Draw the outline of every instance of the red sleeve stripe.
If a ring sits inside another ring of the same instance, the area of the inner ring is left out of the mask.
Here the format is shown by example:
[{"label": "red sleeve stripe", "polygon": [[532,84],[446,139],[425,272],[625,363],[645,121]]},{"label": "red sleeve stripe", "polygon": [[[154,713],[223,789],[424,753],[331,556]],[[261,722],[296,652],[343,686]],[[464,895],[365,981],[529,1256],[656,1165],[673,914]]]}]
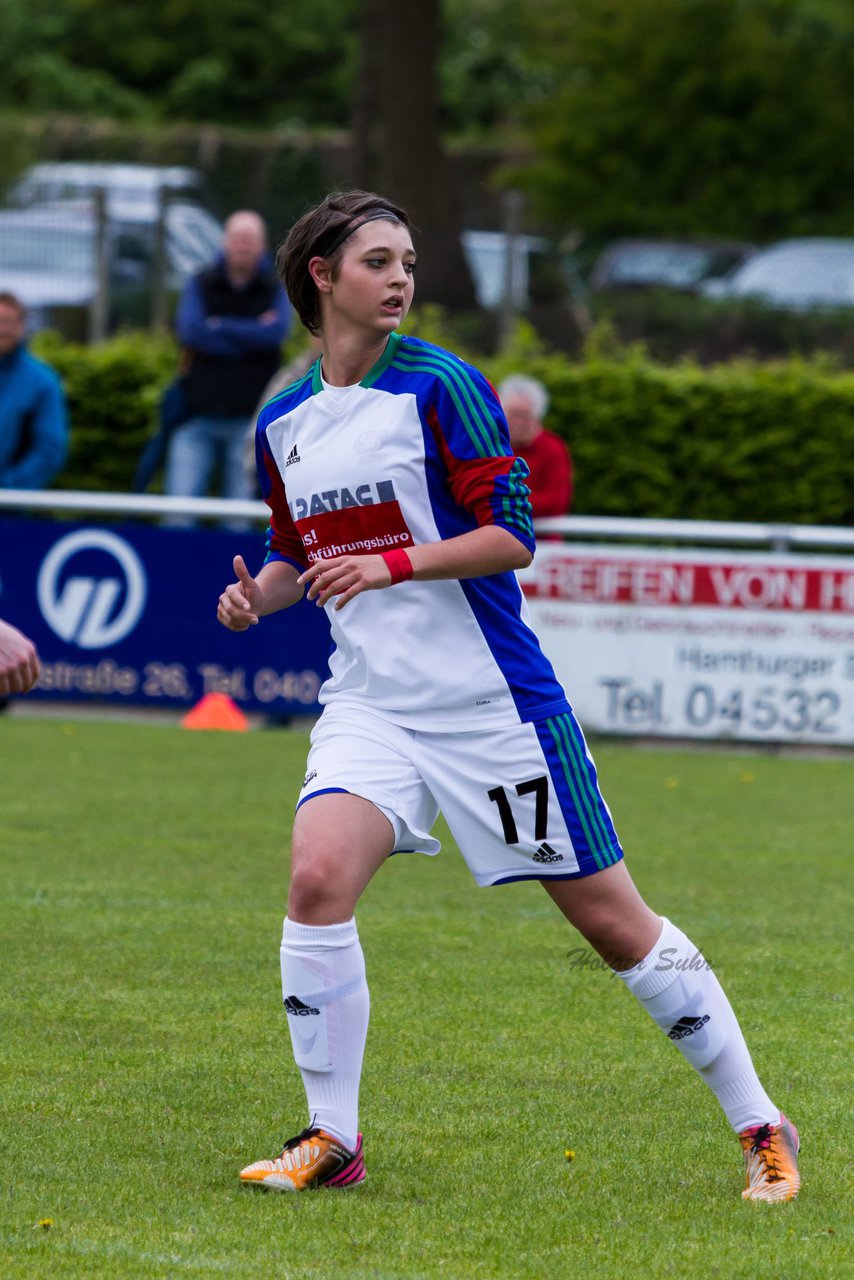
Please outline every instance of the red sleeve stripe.
[{"label": "red sleeve stripe", "polygon": [[428,423],[446,469],[450,489],[455,502],[473,515],[480,526],[498,524],[507,528],[532,548],[534,542],[527,488],[524,482],[527,472],[527,466],[512,454],[460,460],[452,453],[441,427],[435,408],[431,408],[428,414]]},{"label": "red sleeve stripe", "polygon": [[[267,534],[267,555],[264,562],[274,553],[307,567],[309,562],[300,536],[295,526],[288,507],[285,489],[279,470],[267,449],[263,447],[261,454],[266,475],[262,479],[262,489],[265,501],[271,510],[271,519]],[[267,484],[263,483],[265,477]]]}]

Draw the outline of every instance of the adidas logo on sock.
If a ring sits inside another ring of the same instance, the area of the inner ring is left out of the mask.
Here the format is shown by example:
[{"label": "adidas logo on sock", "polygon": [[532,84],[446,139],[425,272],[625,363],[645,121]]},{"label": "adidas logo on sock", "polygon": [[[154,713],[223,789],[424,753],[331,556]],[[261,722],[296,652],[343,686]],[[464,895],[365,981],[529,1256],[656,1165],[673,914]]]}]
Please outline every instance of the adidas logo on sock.
[{"label": "adidas logo on sock", "polygon": [[286,459],[285,466],[287,467],[300,462],[300,456],[296,445],[295,443]]},{"label": "adidas logo on sock", "polygon": [[547,843],[542,843],[532,856],[533,861],[547,864],[559,862],[564,860],[564,855],[557,852]]},{"label": "adidas logo on sock", "polygon": [[700,1017],[682,1017],[673,1025],[668,1033],[668,1037],[676,1041],[689,1037],[699,1030],[708,1023],[711,1016],[707,1014]]},{"label": "adidas logo on sock", "polygon": [[319,1016],[320,1012],[319,1008],[307,1005],[299,999],[296,995],[288,996],[284,1001],[284,1006],[287,1013],[294,1016],[304,1016],[315,1015]]}]

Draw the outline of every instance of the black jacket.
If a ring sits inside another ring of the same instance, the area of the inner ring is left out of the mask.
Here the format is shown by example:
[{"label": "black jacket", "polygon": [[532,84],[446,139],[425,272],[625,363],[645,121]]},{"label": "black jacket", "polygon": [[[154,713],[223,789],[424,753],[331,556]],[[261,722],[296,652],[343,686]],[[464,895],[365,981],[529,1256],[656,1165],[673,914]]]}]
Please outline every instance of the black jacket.
[{"label": "black jacket", "polygon": [[[191,359],[185,386],[190,413],[216,417],[250,416],[264,387],[281,363],[281,345],[289,326],[288,303],[267,259],[263,260],[256,274],[244,288],[236,289],[227,277],[224,261],[220,258],[214,265],[200,273],[189,283],[181,300],[178,317],[178,334]],[[266,312],[276,312],[276,321],[262,324],[258,318]]]}]

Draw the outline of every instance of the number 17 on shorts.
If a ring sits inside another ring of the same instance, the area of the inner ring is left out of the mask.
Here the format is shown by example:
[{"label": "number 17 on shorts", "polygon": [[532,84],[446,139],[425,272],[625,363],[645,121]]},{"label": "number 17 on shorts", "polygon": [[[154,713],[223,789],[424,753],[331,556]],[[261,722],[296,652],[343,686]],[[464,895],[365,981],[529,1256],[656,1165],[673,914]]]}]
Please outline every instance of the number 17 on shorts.
[{"label": "number 17 on shorts", "polygon": [[609,810],[599,789],[596,770],[579,725],[570,712],[538,722],[474,733],[417,734],[418,764],[477,882],[485,886],[519,879],[586,876],[611,865],[623,856]]}]

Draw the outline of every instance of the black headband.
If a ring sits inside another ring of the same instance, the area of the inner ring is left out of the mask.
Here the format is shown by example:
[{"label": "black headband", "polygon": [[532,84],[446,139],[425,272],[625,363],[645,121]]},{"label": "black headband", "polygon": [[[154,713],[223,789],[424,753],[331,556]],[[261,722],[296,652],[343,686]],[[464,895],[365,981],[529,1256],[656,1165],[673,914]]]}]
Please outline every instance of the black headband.
[{"label": "black headband", "polygon": [[402,220],[390,209],[382,208],[369,213],[355,215],[334,237],[329,246],[318,252],[318,256],[329,258],[344,242],[347,238],[362,226],[372,221],[384,219],[400,224]]}]

